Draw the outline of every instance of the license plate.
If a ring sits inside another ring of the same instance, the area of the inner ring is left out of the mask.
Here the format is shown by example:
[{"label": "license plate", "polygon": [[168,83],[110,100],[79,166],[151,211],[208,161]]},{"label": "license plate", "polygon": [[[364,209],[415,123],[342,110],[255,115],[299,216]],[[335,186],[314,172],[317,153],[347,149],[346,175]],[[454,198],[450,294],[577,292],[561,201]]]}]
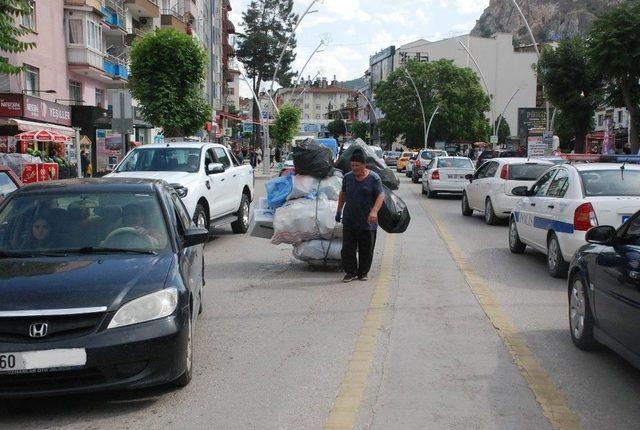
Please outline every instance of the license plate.
[{"label": "license plate", "polygon": [[622,218],[622,223],[624,223],[628,221],[631,217],[631,215],[623,215]]},{"label": "license plate", "polygon": [[86,365],[87,359],[86,350],[81,347],[76,349],[59,349],[39,351],[16,352],[0,353],[0,373],[35,371],[74,367],[82,366]]},{"label": "license plate", "polygon": [[461,180],[465,179],[465,176],[463,175],[448,175],[448,179],[457,180]]}]

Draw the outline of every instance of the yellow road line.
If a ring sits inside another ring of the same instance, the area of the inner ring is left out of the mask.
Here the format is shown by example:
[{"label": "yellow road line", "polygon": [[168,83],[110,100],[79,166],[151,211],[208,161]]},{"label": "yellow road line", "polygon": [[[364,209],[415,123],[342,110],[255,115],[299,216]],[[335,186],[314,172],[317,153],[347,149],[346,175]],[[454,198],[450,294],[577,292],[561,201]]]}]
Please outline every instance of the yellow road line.
[{"label": "yellow road line", "polygon": [[493,292],[489,287],[486,281],[478,274],[460,249],[435,211],[423,200],[421,204],[431,219],[438,233],[447,246],[450,254],[463,274],[467,283],[511,355],[521,374],[534,394],[536,400],[542,408],[543,414],[549,421],[555,430],[580,430],[579,418],[569,407],[565,399],[550,380],[548,375],[538,362],[534,354],[529,348],[500,306]]},{"label": "yellow road line", "polygon": [[332,410],[324,426],[324,430],[351,430],[356,424],[362,404],[364,393],[374,358],[380,330],[382,326],[387,309],[390,285],[393,272],[394,250],[394,243],[395,239],[393,235],[387,235],[385,242],[381,267],[376,286],[372,296],[346,372],[344,376]]}]

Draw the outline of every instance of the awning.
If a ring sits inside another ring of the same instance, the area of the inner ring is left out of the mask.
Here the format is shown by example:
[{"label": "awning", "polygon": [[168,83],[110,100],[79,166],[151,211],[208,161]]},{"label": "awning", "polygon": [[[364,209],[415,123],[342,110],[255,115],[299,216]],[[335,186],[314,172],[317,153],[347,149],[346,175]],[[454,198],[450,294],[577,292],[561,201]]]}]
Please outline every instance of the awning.
[{"label": "awning", "polygon": [[24,141],[45,142],[50,142],[65,143],[71,140],[70,137],[57,132],[40,129],[40,130],[27,131],[14,136],[16,140]]},{"label": "awning", "polygon": [[51,132],[59,133],[69,137],[75,137],[75,131],[73,128],[64,126],[47,123],[42,123],[13,118],[0,118],[0,125],[12,125],[17,126],[20,131],[43,130]]}]

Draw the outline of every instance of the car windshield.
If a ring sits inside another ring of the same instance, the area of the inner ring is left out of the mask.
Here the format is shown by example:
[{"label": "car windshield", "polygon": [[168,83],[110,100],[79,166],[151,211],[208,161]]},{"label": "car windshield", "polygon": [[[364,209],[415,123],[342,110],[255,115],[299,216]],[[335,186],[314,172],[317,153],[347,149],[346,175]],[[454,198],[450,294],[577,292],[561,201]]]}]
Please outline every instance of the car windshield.
[{"label": "car windshield", "polygon": [[15,184],[6,172],[0,172],[0,196],[4,196],[16,190],[17,188],[16,184]]},{"label": "car windshield", "polygon": [[465,168],[472,169],[474,168],[473,164],[470,159],[466,158],[439,158],[438,161],[438,168]]},{"label": "car windshield", "polygon": [[0,254],[16,252],[70,252],[91,249],[107,248],[128,251],[160,251],[169,247],[168,232],[162,211],[156,195],[148,193],[113,192],[80,194],[76,193],[66,193],[62,190],[56,193],[28,193],[15,195],[0,212]]},{"label": "car windshield", "polygon": [[404,152],[406,153],[402,153],[402,158],[409,158],[413,156],[413,153],[409,152]]},{"label": "car windshield", "polygon": [[200,167],[200,148],[176,148],[164,147],[162,148],[138,148],[131,152],[123,161],[115,172],[158,171],[173,171],[194,173],[198,171]]},{"label": "car windshield", "polygon": [[420,157],[424,159],[428,159],[428,160],[432,159],[436,157],[436,153],[433,151],[423,151],[420,153]]},{"label": "car windshield", "polygon": [[614,170],[603,170],[585,171],[579,172],[584,186],[585,196],[640,196],[640,170],[623,170],[619,168]]},{"label": "car windshield", "polygon": [[546,170],[548,170],[551,166],[543,164],[513,164],[509,166],[509,180],[528,181],[534,181],[538,179]]}]

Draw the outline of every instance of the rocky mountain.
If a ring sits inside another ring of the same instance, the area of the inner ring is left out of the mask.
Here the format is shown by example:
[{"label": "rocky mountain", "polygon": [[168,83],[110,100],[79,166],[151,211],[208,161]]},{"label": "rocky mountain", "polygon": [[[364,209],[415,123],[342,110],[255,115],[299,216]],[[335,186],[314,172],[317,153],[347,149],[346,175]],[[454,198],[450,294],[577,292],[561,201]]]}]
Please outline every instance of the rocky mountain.
[{"label": "rocky mountain", "polygon": [[[595,17],[608,7],[622,3],[628,0],[517,0],[527,19],[538,42],[552,41],[575,35],[585,35]],[[497,32],[513,33],[516,44],[526,44],[531,42],[524,23],[516,8],[511,0],[490,0],[490,4],[477,22],[471,34],[475,36],[488,37]]]}]

